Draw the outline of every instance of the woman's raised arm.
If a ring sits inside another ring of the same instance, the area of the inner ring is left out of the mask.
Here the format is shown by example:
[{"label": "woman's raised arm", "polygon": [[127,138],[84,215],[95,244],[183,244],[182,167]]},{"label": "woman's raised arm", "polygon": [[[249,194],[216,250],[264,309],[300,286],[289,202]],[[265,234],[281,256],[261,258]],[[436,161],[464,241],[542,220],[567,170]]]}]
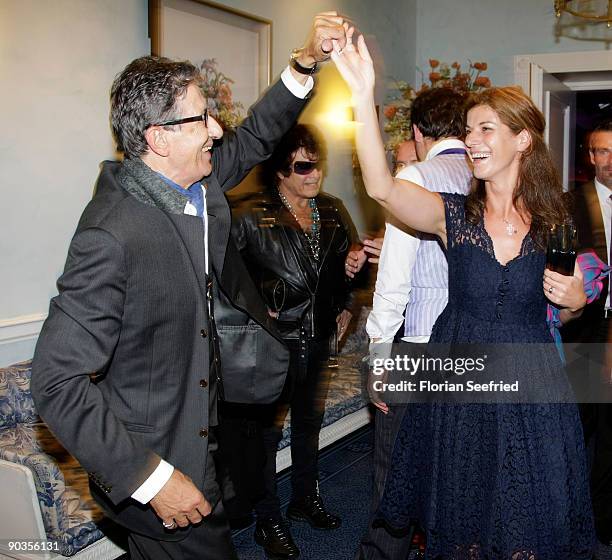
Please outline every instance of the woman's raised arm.
[{"label": "woman's raised arm", "polygon": [[352,92],[356,123],[356,147],[365,186],[369,196],[373,198],[392,213],[401,221],[416,230],[440,235],[445,240],[445,219],[443,202],[439,194],[431,192],[414,183],[394,178],[388,168],[374,103],[374,91],[375,75],[372,61],[362,34],[358,39],[356,48],[350,37],[344,49],[340,49],[336,42],[331,57]]}]

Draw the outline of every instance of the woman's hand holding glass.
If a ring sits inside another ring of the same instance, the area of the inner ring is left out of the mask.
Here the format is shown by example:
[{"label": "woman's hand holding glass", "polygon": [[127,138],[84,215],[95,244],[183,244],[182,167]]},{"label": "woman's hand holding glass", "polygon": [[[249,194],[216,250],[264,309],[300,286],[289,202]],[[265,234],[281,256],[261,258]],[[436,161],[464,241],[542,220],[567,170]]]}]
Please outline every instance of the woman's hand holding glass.
[{"label": "woman's hand holding glass", "polygon": [[544,270],[543,285],[544,294],[550,302],[559,308],[566,308],[569,312],[574,313],[582,309],[586,304],[586,296],[583,283],[583,275],[577,262],[576,262],[573,276],[568,276],[552,271],[548,268]]}]

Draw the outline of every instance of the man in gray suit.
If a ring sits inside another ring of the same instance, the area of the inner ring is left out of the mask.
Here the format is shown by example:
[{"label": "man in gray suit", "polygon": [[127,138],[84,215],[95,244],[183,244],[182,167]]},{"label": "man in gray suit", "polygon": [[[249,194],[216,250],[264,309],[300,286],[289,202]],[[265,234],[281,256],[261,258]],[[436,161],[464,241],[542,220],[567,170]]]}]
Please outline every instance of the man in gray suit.
[{"label": "man in gray suit", "polygon": [[[593,250],[604,263],[611,264],[610,255],[612,232],[612,118],[608,117],[599,122],[589,136],[589,155],[595,171],[595,179],[580,186],[574,193],[574,218],[577,229],[580,250]],[[580,410],[586,442],[592,445],[592,455],[590,481],[596,533],[602,543],[612,546],[612,406],[609,402],[581,403]],[[612,340],[612,310],[610,292],[610,280],[606,277],[600,298],[586,306],[580,318],[567,324],[561,331],[564,342],[594,344],[604,349]],[[586,369],[579,360],[573,367],[577,373],[576,378],[584,382]],[[601,376],[610,384],[610,363],[599,372],[595,372],[597,379]]]},{"label": "man in gray suit", "polygon": [[[318,15],[304,47],[293,53],[290,66],[254,107],[241,126],[213,150],[213,141],[222,139],[222,128],[207,113],[207,101],[199,90],[199,73],[192,64],[147,56],[131,62],[116,79],[111,90],[111,125],[124,162],[103,162],[95,194],[82,215],[68,253],[67,261],[34,354],[32,390],[39,412],[54,433],[89,473],[92,493],[110,516],[128,529],[131,559],[202,558],[224,560],[236,558],[220,500],[214,469],[218,396],[236,402],[271,402],[282,390],[287,354],[230,238],[230,211],[223,193],[240,182],[253,166],[267,158],[303,108],[317,63],[327,58],[332,39],[346,41],[342,18],[331,12]],[[260,371],[271,371],[276,374],[259,380]],[[260,367],[265,358],[268,370]]]}]

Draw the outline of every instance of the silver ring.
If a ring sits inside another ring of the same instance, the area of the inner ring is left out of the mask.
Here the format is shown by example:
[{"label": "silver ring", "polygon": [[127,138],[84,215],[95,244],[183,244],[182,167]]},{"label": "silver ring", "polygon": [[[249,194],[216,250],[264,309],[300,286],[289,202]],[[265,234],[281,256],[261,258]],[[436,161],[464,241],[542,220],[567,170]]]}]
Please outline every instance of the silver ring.
[{"label": "silver ring", "polygon": [[553,288],[551,285],[548,290],[549,294],[552,294],[553,292]]},{"label": "silver ring", "polygon": [[176,523],[174,521],[170,523],[162,522],[163,527],[167,529],[173,529],[176,527]]}]

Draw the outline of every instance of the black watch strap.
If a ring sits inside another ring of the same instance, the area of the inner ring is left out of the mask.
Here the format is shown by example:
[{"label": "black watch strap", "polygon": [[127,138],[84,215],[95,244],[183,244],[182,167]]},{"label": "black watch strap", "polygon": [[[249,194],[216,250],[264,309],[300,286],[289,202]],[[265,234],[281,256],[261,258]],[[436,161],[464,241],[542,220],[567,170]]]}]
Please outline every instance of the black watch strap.
[{"label": "black watch strap", "polygon": [[290,60],[290,64],[293,69],[299,73],[305,75],[311,75],[318,71],[318,66],[316,61],[312,67],[306,67],[300,64],[297,59],[300,54],[300,50],[295,50],[291,52]]}]

